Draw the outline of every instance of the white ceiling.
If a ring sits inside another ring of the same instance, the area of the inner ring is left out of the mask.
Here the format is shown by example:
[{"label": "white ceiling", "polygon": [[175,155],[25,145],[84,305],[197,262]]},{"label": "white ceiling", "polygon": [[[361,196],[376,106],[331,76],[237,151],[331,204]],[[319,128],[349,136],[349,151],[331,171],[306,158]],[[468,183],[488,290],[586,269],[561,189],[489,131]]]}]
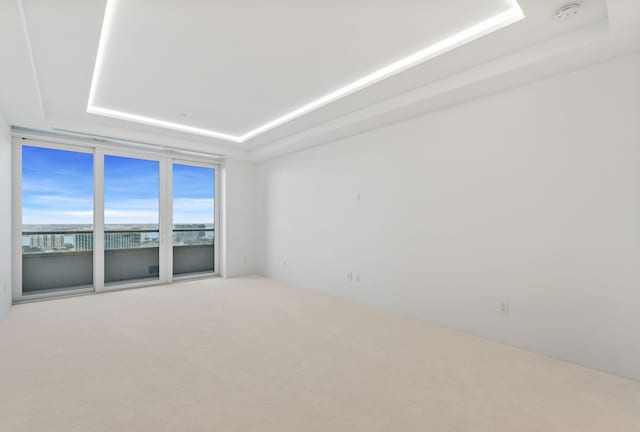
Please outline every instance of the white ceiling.
[{"label": "white ceiling", "polygon": [[[313,2],[238,0],[233,2],[196,0],[120,0],[113,11],[112,35],[103,49],[103,63],[93,102],[99,106],[238,136],[379,68],[510,7],[511,0],[353,0]],[[582,0],[582,11],[576,18],[560,23],[553,20],[553,12],[566,1],[518,0],[527,18],[338,100],[239,144],[86,113],[105,7],[105,0],[6,0],[0,3],[0,51],[10,62],[0,72],[0,108],[13,125],[46,129],[64,129],[243,157],[265,158],[308,143],[316,143],[382,124],[562,70],[637,49],[640,8],[635,0],[600,0]]]},{"label": "white ceiling", "polygon": [[405,0],[329,0],[318,2],[287,0],[260,1],[256,0],[215,1],[195,0],[189,2],[146,0],[124,1],[110,0],[111,13],[109,37],[103,36],[104,57],[94,102],[96,106],[240,136],[383,67],[476,24],[512,8],[512,0],[429,0],[425,1]]}]

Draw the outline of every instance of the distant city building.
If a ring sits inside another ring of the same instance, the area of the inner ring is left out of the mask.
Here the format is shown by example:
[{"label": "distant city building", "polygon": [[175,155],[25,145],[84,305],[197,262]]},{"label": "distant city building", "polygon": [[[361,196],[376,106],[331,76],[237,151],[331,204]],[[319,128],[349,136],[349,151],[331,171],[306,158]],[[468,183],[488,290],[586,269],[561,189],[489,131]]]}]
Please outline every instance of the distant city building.
[{"label": "distant city building", "polygon": [[[207,233],[206,231],[175,231],[174,234],[174,244],[195,244],[201,242],[201,239],[205,238]],[[175,230],[186,229],[198,229],[196,228],[206,229],[206,224],[175,224],[174,227]]]},{"label": "distant city building", "polygon": [[36,235],[31,235],[29,242],[31,248],[38,248],[42,250],[51,250],[60,249],[64,247],[64,235],[54,234],[38,234]]},{"label": "distant city building", "polygon": [[107,232],[105,235],[105,249],[119,249],[140,248],[142,239],[142,233],[138,232]]},{"label": "distant city building", "polygon": [[145,233],[144,237],[143,237],[141,246],[144,247],[155,247],[159,246],[159,232],[154,232],[152,233]]},{"label": "distant city building", "polygon": [[93,233],[80,233],[78,234],[74,234],[74,245],[76,251],[89,251],[93,250]]},{"label": "distant city building", "polygon": [[[60,225],[34,225],[28,227],[34,231],[37,229],[64,232],[64,234],[29,234],[29,230],[23,232],[22,249],[24,253],[36,253],[48,251],[66,251],[89,252],[94,250],[94,233],[86,231],[91,230],[92,226]],[[105,242],[104,246],[105,250],[122,249],[133,249],[149,247],[159,247],[159,233],[157,225],[137,226],[132,225],[107,227],[104,237]],[[214,245],[214,239],[213,224],[197,223],[193,224],[174,224],[174,245],[184,246],[195,245]],[[119,229],[123,231],[114,231]]]}]

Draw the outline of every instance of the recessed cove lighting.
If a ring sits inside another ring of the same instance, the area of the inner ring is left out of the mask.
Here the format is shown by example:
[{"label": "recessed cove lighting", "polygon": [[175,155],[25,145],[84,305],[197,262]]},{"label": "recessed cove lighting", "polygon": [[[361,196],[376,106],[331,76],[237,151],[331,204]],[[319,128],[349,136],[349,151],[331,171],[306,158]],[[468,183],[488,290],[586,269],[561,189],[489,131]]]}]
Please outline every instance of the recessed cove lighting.
[{"label": "recessed cove lighting", "polygon": [[[107,0],[87,107],[87,113],[153,126],[240,143],[248,140],[367,87],[470,42],[523,19],[524,14],[516,0],[510,0],[508,8],[504,11],[481,21],[461,31],[451,35],[416,52],[354,81],[304,105],[300,106],[286,114],[276,118],[241,135],[233,135],[213,130],[200,128],[133,113],[97,106],[95,100],[97,89],[100,84],[105,55],[107,50],[118,0]],[[181,119],[187,117],[180,114]]]}]

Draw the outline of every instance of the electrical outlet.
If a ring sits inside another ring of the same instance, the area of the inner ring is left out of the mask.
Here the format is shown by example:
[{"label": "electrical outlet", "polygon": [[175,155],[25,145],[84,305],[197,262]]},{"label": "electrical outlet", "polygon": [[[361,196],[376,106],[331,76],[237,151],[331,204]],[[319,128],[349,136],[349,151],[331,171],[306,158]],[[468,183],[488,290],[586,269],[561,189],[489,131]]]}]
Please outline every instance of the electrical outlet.
[{"label": "electrical outlet", "polygon": [[361,194],[362,193],[358,192],[356,194],[356,201],[360,201],[361,199]]},{"label": "electrical outlet", "polygon": [[348,274],[347,272],[347,277],[346,277],[348,281],[352,281],[353,279],[353,274],[354,273],[350,272]]},{"label": "electrical outlet", "polygon": [[509,315],[510,313],[510,304],[507,302],[502,302],[504,303],[500,303],[500,313],[504,315]]},{"label": "electrical outlet", "polygon": [[360,276],[361,275],[357,274],[355,276],[355,282],[358,282],[359,284],[360,280]]}]

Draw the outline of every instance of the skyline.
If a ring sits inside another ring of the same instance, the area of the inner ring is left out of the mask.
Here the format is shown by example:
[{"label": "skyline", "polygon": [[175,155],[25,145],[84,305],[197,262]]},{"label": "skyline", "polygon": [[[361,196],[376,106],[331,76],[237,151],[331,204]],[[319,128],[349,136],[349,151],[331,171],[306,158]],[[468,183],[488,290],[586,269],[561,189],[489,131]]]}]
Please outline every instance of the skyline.
[{"label": "skyline", "polygon": [[[22,225],[93,225],[93,154],[28,146],[23,146],[22,159]],[[159,219],[159,163],[154,161],[105,155],[104,164],[104,186],[105,224],[157,224]],[[173,218],[175,224],[192,223],[214,223],[214,211],[215,180],[214,169],[173,164]]]}]

